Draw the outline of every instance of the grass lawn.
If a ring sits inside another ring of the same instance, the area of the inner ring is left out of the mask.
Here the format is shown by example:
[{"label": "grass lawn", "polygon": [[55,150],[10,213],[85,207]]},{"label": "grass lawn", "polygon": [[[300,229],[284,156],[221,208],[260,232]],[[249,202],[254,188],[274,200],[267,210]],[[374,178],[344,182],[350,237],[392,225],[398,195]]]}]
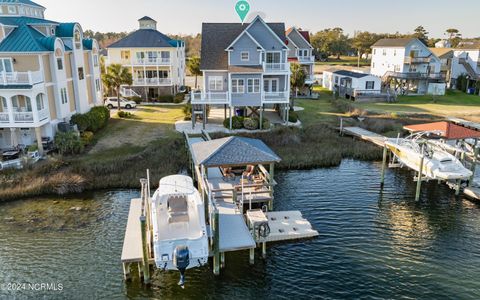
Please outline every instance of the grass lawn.
[{"label": "grass lawn", "polygon": [[154,141],[163,137],[170,136],[176,134],[174,127],[175,122],[183,119],[184,115],[182,111],[182,106],[140,106],[134,111],[135,119],[121,119],[114,113],[106,129],[98,133],[97,138],[98,142],[89,153],[92,154],[104,151],[108,149],[117,148],[123,146],[129,146],[133,149],[145,146]]},{"label": "grass lawn", "polygon": [[[329,57],[327,61],[323,62],[322,61],[314,63],[317,65],[334,65],[353,66],[357,66],[358,62],[358,57],[342,56],[338,60],[337,57]],[[370,66],[371,62],[368,60],[361,59],[360,62],[360,66]]]},{"label": "grass lawn", "polygon": [[324,88],[319,86],[315,86],[313,90],[314,92],[319,94],[320,96],[318,100],[306,99],[295,99],[295,106],[298,106],[304,108],[304,110],[298,112],[299,117],[305,127],[306,126],[312,125],[317,123],[336,122],[338,116],[343,115],[337,112],[331,103],[332,92]]},{"label": "grass lawn", "polygon": [[476,95],[468,95],[459,91],[450,90],[445,96],[436,96],[434,101],[432,96],[400,96],[397,103],[387,103],[383,102],[373,103],[355,103],[354,105],[359,108],[372,112],[382,114],[389,114],[394,113],[410,115],[411,114],[428,114],[436,116],[445,117],[449,116],[464,117],[471,119],[480,119],[480,97]]}]

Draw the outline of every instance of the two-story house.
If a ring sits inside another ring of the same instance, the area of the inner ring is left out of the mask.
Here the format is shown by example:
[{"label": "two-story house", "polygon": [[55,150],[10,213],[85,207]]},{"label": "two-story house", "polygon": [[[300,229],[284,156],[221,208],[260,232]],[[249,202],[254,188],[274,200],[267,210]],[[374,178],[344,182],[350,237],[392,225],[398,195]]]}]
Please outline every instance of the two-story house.
[{"label": "two-story house", "polygon": [[310,36],[308,31],[303,31],[293,27],[287,30],[286,33],[288,50],[288,60],[293,63],[297,63],[301,65],[304,70],[306,74],[305,84],[310,87],[314,82],[314,67],[315,59],[313,53],[313,49],[314,49],[310,43]]},{"label": "two-story house", "polygon": [[254,112],[258,112],[261,119],[265,108],[271,108],[276,107],[284,121],[288,121],[288,114],[290,95],[290,65],[288,61],[288,48],[286,44],[285,27],[284,23],[267,23],[258,15],[251,23],[243,25],[239,23],[203,23],[202,30],[201,69],[203,73],[204,91],[192,93],[192,105],[211,105],[228,107],[231,115],[236,108],[248,108]]},{"label": "two-story house", "polygon": [[441,72],[441,64],[440,59],[433,54],[428,47],[424,45],[421,41],[415,38],[398,38],[396,39],[381,39],[372,46],[372,51],[371,74],[381,77],[385,87],[395,89],[397,92],[415,94],[425,94],[430,93],[441,94],[445,92],[445,79]]},{"label": "two-story house", "polygon": [[31,1],[25,0],[0,0],[0,148],[7,148],[23,145],[27,146],[37,142],[40,152],[42,152],[42,137],[54,138],[59,122],[68,122],[73,114],[88,112],[92,106],[102,103],[102,89],[98,54],[99,48],[96,40],[84,39],[82,27],[77,23],[61,23],[44,19],[45,8]]},{"label": "two-story house", "polygon": [[120,64],[130,69],[132,74],[133,80],[132,86],[122,88],[122,92],[123,96],[137,96],[142,97],[145,101],[154,100],[162,95],[169,95],[177,93],[180,87],[185,84],[185,42],[172,39],[157,30],[157,22],[148,16],[139,19],[139,29],[120,40],[107,47],[108,53],[108,57],[105,65]]},{"label": "two-story house", "polygon": [[475,82],[480,80],[480,42],[464,42],[459,45],[454,51],[454,56],[451,73],[452,73],[452,81],[454,86],[456,84],[456,80],[459,76],[463,75],[468,76],[469,84],[470,87],[474,86]]}]

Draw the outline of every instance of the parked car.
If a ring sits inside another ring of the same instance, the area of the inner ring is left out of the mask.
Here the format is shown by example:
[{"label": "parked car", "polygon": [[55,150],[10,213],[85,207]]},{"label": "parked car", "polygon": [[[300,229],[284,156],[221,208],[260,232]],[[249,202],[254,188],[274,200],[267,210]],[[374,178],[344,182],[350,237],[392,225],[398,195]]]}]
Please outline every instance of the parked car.
[{"label": "parked car", "polygon": [[[130,109],[134,108],[137,106],[136,102],[129,100],[128,100],[124,98],[120,98],[120,106],[121,108]],[[105,106],[110,109],[117,108],[118,106],[118,101],[116,97],[109,97],[105,99]]]}]

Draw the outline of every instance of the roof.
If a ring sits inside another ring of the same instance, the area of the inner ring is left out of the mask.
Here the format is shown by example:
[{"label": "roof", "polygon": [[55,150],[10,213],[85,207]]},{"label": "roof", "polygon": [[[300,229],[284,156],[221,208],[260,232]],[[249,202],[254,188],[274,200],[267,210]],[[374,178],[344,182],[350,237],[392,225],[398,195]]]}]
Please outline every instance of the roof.
[{"label": "roof", "polygon": [[372,47],[405,47],[413,41],[417,39],[414,38],[394,38],[390,39],[381,39],[375,43]]},{"label": "roof", "polygon": [[299,32],[305,39],[308,43],[312,43],[310,41],[310,35],[309,31],[298,30]]},{"label": "roof", "polygon": [[22,24],[28,25],[45,24],[52,24],[56,25],[60,23],[53,21],[40,18],[36,18],[23,16],[3,16],[1,17],[0,18],[0,23],[6,25],[14,26],[18,26]]},{"label": "roof", "polygon": [[[202,25],[201,68],[203,70],[228,70],[228,53],[224,50],[251,24],[231,23],[203,23]],[[275,34],[279,37],[281,41],[285,41],[285,27],[284,23],[266,23]]]},{"label": "roof", "polygon": [[84,48],[88,50],[92,50],[93,48],[94,40],[92,39],[83,39],[82,43]]},{"label": "roof", "polygon": [[477,50],[479,50],[480,48],[480,41],[474,41],[470,42],[464,42],[460,43],[460,45],[456,48],[460,49]]},{"label": "roof", "polygon": [[454,124],[450,122],[442,121],[444,122],[439,122],[423,124],[403,126],[405,127],[403,128],[411,132],[432,131],[437,131],[441,132],[440,138],[451,140],[457,140],[471,138],[480,138],[480,131],[475,130],[471,129],[458,125]]},{"label": "roof", "polygon": [[155,21],[155,20],[147,16],[145,16],[141,18],[137,21]]},{"label": "roof", "polygon": [[229,72],[236,73],[263,73],[263,67],[261,66],[229,66],[228,69]]},{"label": "roof", "polygon": [[154,29],[139,29],[120,40],[114,43],[106,48],[156,48],[171,47],[175,47],[178,43],[162,33]]},{"label": "roof", "polygon": [[371,75],[369,74],[356,72],[345,70],[336,70],[338,71],[333,71],[334,74],[350,77],[357,78],[361,78],[366,77]]},{"label": "roof", "polygon": [[56,30],[56,35],[59,37],[66,37],[70,38],[74,36],[74,29],[76,24],[77,26],[77,23],[60,23]]},{"label": "roof", "polygon": [[22,23],[18,23],[18,27],[13,30],[0,44],[0,52],[43,52],[50,51],[48,47],[49,43],[42,39],[46,37],[36,30],[29,26]]},{"label": "roof", "polygon": [[429,49],[433,54],[439,58],[444,58],[453,57],[453,52],[455,51],[451,48],[429,48]]},{"label": "roof", "polygon": [[46,9],[42,6],[32,1],[28,0],[0,0],[0,3],[15,4],[21,3],[22,4],[33,6]]},{"label": "roof", "polygon": [[203,165],[207,167],[234,166],[241,166],[263,164],[280,162],[281,160],[269,147],[260,140],[235,136],[209,141],[196,143],[192,145],[192,151],[195,162],[198,165]]}]

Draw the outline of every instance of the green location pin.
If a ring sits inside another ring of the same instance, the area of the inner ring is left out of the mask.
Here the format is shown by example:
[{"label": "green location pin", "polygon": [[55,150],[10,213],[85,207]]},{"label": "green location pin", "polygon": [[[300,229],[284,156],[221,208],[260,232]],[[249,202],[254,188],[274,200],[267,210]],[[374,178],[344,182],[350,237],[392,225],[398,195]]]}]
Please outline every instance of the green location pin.
[{"label": "green location pin", "polygon": [[250,3],[244,0],[241,0],[236,3],[235,9],[241,20],[243,25],[243,23],[244,21],[249,12],[250,8]]}]

